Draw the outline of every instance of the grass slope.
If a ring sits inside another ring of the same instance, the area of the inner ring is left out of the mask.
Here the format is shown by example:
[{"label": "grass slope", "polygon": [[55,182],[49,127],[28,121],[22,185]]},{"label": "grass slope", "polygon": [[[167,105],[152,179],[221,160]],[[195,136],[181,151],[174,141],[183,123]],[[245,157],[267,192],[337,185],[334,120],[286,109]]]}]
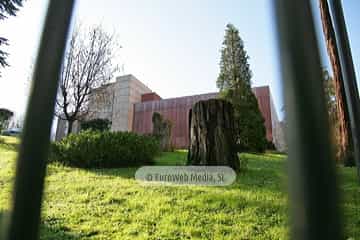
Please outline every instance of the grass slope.
[{"label": "grass slope", "polygon": [[[44,203],[42,214],[41,239],[268,239],[286,239],[288,230],[287,221],[287,198],[284,184],[287,180],[284,172],[285,156],[274,154],[257,155],[253,154],[243,154],[242,157],[248,159],[248,169],[246,173],[240,175],[234,185],[226,187],[206,187],[184,186],[180,187],[158,186],[141,186],[133,178],[136,169],[117,169],[83,170],[51,164],[48,168]],[[360,239],[360,194],[359,187],[355,185],[356,177],[354,169],[345,169],[341,168],[342,188],[344,195],[343,205],[346,218],[346,236],[356,239]],[[9,210],[10,192],[14,173],[13,168],[16,152],[16,140],[12,138],[4,138],[4,142],[0,144],[0,212],[5,212]],[[157,165],[183,165],[186,158],[186,152],[164,153],[156,159]]]}]

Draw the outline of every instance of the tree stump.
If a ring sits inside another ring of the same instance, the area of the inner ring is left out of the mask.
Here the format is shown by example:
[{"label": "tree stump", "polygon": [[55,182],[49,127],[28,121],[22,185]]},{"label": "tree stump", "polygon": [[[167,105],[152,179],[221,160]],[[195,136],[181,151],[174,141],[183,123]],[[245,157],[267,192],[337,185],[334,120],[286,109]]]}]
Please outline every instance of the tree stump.
[{"label": "tree stump", "polygon": [[189,123],[190,143],[188,151],[188,156],[187,165],[193,165],[228,166],[232,168],[236,171],[240,169],[240,162],[237,154],[234,121],[234,112],[232,104],[224,100],[216,99],[211,99],[209,100],[197,102],[190,111],[189,118]]}]

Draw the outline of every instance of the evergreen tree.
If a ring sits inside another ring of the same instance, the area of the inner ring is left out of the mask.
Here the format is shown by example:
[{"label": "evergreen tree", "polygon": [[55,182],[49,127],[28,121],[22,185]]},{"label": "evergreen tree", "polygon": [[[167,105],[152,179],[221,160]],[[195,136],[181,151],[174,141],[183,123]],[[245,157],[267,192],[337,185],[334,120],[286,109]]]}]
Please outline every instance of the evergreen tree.
[{"label": "evergreen tree", "polygon": [[[0,20],[2,20],[8,17],[9,16],[15,16],[17,11],[18,11],[18,7],[22,6],[22,4],[23,0],[1,0],[0,3]],[[6,62],[6,58],[8,54],[8,53],[2,50],[0,50],[0,66],[3,67],[8,66],[8,63]],[[6,38],[2,37],[0,37],[0,46],[3,45],[8,45],[8,41]]]},{"label": "evergreen tree", "polygon": [[227,24],[225,32],[225,37],[221,51],[220,72],[217,81],[217,86],[220,90],[220,96],[233,104],[235,112],[235,121],[237,140],[239,151],[257,151],[261,152],[265,150],[267,141],[266,138],[266,130],[264,126],[264,120],[259,109],[257,100],[251,89],[251,80],[252,74],[248,60],[249,58],[244,48],[243,40],[240,38],[238,28],[237,30],[233,24]]}]

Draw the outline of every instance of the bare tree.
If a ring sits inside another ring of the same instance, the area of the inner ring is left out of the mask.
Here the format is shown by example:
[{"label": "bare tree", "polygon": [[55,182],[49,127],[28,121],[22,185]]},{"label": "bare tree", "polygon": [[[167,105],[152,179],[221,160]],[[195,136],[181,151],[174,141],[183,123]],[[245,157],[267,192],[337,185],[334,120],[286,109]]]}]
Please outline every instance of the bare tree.
[{"label": "bare tree", "polygon": [[56,116],[68,122],[68,129],[67,134],[71,133],[74,121],[79,120],[89,112],[88,105],[90,95],[92,90],[107,83],[119,69],[118,66],[113,64],[117,53],[121,47],[117,44],[114,34],[110,34],[104,31],[101,26],[96,26],[86,30],[80,26],[77,26],[72,34],[67,52],[66,52],[60,78],[60,83],[56,106]]},{"label": "bare tree", "polygon": [[321,16],[324,35],[326,42],[327,50],[330,60],[332,66],[335,92],[336,99],[336,103],[337,117],[339,126],[337,132],[339,140],[338,143],[339,145],[337,154],[337,158],[342,161],[343,161],[346,166],[354,166],[355,163],[353,154],[353,150],[350,125],[346,102],[345,92],[341,70],[339,55],[338,53],[335,33],[328,5],[327,0],[319,0],[320,10]]}]

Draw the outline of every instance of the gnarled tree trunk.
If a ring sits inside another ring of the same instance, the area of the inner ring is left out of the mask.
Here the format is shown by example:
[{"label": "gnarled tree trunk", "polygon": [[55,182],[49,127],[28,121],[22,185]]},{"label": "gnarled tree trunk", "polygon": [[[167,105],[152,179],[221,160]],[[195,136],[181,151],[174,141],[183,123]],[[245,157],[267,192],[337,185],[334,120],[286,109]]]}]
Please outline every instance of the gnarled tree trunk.
[{"label": "gnarled tree trunk", "polygon": [[337,159],[343,161],[345,166],[354,166],[355,164],[353,153],[353,148],[351,136],[351,131],[348,112],[347,109],[345,92],[341,70],[340,60],[337,48],[336,38],[334,29],[330,13],[328,4],[326,0],[319,0],[322,23],[324,35],[326,41],[327,51],[329,56],[333,71],[334,77],[334,83],[336,99],[337,113],[339,124],[338,134],[339,140],[339,150],[337,153]]},{"label": "gnarled tree trunk", "polygon": [[216,99],[211,99],[209,100],[197,102],[190,111],[189,121],[190,133],[190,142],[188,154],[188,165],[208,165],[229,166],[238,171],[240,167],[240,162],[237,153],[234,126],[234,112],[232,104],[224,100]]},{"label": "gnarled tree trunk", "polygon": [[163,117],[160,113],[156,112],[154,112],[152,117],[153,129],[153,135],[157,137],[160,142],[160,147],[162,151],[170,151],[172,150],[171,141],[171,131],[172,125],[171,121],[167,119],[163,119]]}]

